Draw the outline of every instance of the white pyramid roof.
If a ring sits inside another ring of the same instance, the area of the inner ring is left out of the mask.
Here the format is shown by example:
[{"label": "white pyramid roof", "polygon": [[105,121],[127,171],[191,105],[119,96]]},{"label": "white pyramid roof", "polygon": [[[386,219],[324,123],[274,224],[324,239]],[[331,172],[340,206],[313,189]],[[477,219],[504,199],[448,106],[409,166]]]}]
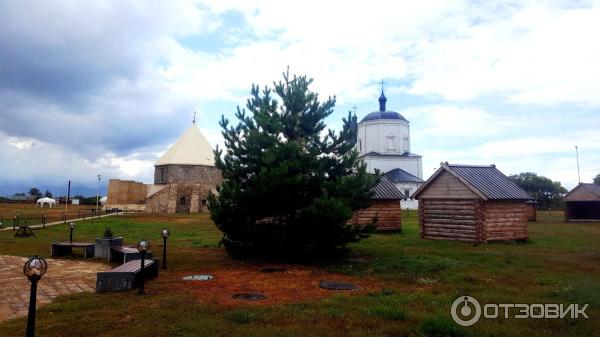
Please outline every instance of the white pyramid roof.
[{"label": "white pyramid roof", "polygon": [[199,165],[214,166],[214,157],[213,150],[210,144],[203,135],[196,125],[192,125],[181,136],[162,156],[159,160],[155,162],[155,166],[176,164],[183,165]]}]

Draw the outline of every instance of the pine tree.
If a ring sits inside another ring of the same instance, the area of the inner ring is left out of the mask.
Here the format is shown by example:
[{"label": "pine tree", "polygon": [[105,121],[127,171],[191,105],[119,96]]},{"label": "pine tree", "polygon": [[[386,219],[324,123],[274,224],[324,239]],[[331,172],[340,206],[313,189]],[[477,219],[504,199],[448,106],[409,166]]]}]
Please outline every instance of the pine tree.
[{"label": "pine tree", "polygon": [[[230,125],[223,115],[220,123],[227,150],[225,154],[217,147],[215,154],[216,165],[222,172],[224,183],[217,189],[218,194],[209,196],[209,205],[212,219],[224,234],[223,242],[228,249],[244,247],[264,252],[281,251],[298,253],[313,249],[327,249],[337,247],[359,239],[363,230],[347,224],[355,210],[367,207],[377,177],[367,173],[365,165],[358,158],[354,147],[356,140],[356,116],[343,119],[343,128],[338,134],[330,129],[326,131],[325,119],[332,114],[336,97],[320,102],[317,94],[310,91],[309,87],[313,80],[303,76],[295,76],[290,79],[289,73],[284,73],[284,80],[274,84],[273,90],[265,87],[261,94],[258,85],[252,85],[251,96],[247,102],[247,111],[238,107],[236,117],[240,121],[236,127]],[[272,97],[277,94],[282,103]]]}]

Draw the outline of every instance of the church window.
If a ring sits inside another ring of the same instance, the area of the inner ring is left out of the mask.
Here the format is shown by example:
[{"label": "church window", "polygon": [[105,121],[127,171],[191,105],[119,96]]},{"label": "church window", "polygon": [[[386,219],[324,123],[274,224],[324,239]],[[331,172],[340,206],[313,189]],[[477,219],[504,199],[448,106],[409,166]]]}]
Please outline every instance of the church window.
[{"label": "church window", "polygon": [[359,139],[359,152],[362,151],[362,141],[363,140]]},{"label": "church window", "polygon": [[206,206],[207,204],[207,200],[206,199],[202,199],[201,204],[202,202],[202,206]]},{"label": "church window", "polygon": [[403,144],[404,150],[405,152],[409,152],[409,140],[408,136],[404,136],[403,140]]},{"label": "church window", "polygon": [[386,138],[387,149],[390,150],[396,150],[396,137],[392,135],[388,136]]},{"label": "church window", "polygon": [[180,201],[179,204],[180,202],[180,206],[185,206],[186,204],[186,198],[182,196],[179,201]]},{"label": "church window", "polygon": [[405,198],[410,198],[410,190],[408,189],[404,189],[404,194]]}]

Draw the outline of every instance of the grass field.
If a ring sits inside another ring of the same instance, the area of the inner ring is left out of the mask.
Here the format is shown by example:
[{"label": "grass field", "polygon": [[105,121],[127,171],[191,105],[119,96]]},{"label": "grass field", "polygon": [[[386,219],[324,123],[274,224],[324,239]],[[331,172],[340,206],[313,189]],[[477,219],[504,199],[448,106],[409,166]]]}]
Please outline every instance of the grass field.
[{"label": "grass field", "polygon": [[[561,214],[540,214],[538,222],[530,223],[530,243],[494,243],[478,246],[456,242],[421,240],[418,236],[417,220],[413,211],[408,219],[403,213],[404,231],[398,234],[378,234],[351,246],[351,254],[342,260],[297,268],[312,268],[375,281],[378,287],[366,293],[333,295],[327,298],[268,305],[219,305],[193,295],[192,289],[179,287],[181,274],[209,270],[246,268],[258,262],[231,260],[218,244],[221,236],[206,214],[185,216],[119,216],[78,224],[75,234],[76,240],[91,240],[102,233],[107,225],[130,244],[143,237],[151,240],[157,253],[161,252],[158,233],[167,224],[172,233],[169,243],[169,270],[147,284],[148,295],[140,297],[134,292],[98,295],[89,293],[60,297],[53,303],[39,309],[37,319],[38,336],[403,336],[600,336],[600,223],[563,223]],[[588,303],[588,319],[514,319],[482,320],[470,328],[461,328],[450,319],[450,305],[459,295],[471,295],[483,303]],[[0,232],[0,253],[27,256],[34,254],[48,255],[50,242],[68,238],[67,226],[60,225],[36,232],[37,237],[24,239],[12,237],[12,232]],[[0,323],[0,336],[24,336],[25,318]]]},{"label": "grass field", "polygon": [[67,209],[64,204],[56,205],[51,208],[47,206],[41,208],[31,203],[0,203],[0,220],[4,225],[4,227],[12,227],[14,217],[18,216],[19,220],[19,224],[34,225],[42,223],[42,216],[46,215],[46,222],[62,221],[65,213],[67,214],[67,219],[72,219],[84,217],[89,217],[93,216],[95,209],[95,205],[69,205]]}]

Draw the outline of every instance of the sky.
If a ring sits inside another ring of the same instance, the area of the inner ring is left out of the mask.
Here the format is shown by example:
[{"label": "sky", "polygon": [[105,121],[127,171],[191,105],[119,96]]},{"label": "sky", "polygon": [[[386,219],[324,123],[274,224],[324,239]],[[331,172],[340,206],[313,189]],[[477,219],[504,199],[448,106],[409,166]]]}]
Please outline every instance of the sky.
[{"label": "sky", "polygon": [[336,96],[335,112],[326,121],[331,128],[340,129],[342,118],[354,108],[359,119],[376,109],[383,79],[388,109],[399,112],[411,122],[411,152],[422,155],[425,179],[443,162],[467,164],[495,164],[503,173],[536,172],[572,188],[578,181],[575,145],[579,148],[581,180],[589,183],[600,170],[600,21],[600,1],[262,1],[240,0],[178,1],[51,1],[30,2],[6,0],[0,3],[0,196],[25,191],[34,186],[64,196],[68,179],[73,183],[72,193],[88,195],[105,194],[108,178],[120,178],[152,183],[153,164],[191,123],[195,110],[199,127],[213,146],[223,143],[218,122],[222,115],[232,120],[237,106],[244,106],[252,84],[271,86],[289,66],[291,74],[304,74],[314,79],[312,88],[323,99]]}]

